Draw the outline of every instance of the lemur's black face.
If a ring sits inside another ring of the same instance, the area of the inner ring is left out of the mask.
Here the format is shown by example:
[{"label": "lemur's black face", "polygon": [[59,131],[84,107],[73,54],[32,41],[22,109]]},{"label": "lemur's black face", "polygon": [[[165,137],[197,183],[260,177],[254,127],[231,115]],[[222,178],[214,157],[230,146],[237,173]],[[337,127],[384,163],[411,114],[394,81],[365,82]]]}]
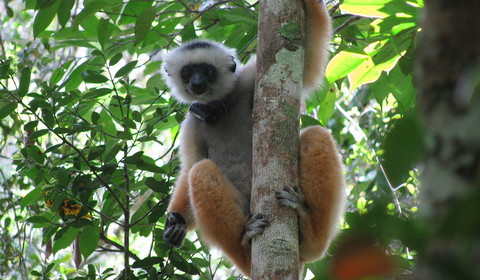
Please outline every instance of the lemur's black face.
[{"label": "lemur's black face", "polygon": [[197,95],[201,95],[207,93],[213,84],[217,82],[217,69],[213,65],[205,63],[199,64],[189,64],[184,66],[180,71],[181,78],[187,90],[190,94]]}]

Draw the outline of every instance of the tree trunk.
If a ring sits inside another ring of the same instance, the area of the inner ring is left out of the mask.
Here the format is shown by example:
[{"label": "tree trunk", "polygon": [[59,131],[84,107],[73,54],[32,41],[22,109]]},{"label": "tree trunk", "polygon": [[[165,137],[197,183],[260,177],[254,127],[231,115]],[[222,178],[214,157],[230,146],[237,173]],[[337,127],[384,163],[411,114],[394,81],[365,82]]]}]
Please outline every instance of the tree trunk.
[{"label": "tree trunk", "polygon": [[419,91],[418,101],[420,114],[425,124],[426,153],[424,171],[422,176],[421,213],[428,228],[426,244],[421,255],[416,273],[416,279],[480,279],[480,187],[480,71],[480,1],[474,0],[455,1],[451,0],[431,0],[426,3],[418,55],[417,74],[417,83]]},{"label": "tree trunk", "polygon": [[304,48],[302,40],[304,32],[304,3],[300,0],[266,0],[260,2],[259,32],[256,91],[254,103],[253,120],[253,180],[251,209],[252,213],[263,213],[270,219],[271,223],[264,233],[252,241],[252,279],[298,279],[300,271],[298,248],[298,232],[297,217],[294,210],[279,206],[275,197],[275,191],[287,186],[298,185],[298,150],[300,90],[302,83]]}]

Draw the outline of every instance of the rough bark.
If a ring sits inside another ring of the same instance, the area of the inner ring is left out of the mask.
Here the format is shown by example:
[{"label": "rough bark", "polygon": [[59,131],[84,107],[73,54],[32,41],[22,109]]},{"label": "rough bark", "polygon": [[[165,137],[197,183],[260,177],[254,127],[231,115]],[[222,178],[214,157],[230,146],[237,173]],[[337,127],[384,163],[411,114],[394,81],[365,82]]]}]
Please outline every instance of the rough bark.
[{"label": "rough bark", "polygon": [[425,2],[426,6],[422,26],[422,35],[418,52],[417,77],[419,112],[425,124],[426,147],[425,166],[422,178],[421,203],[421,213],[428,227],[427,244],[421,255],[415,279],[480,279],[480,234],[480,207],[478,201],[480,197],[480,103],[479,85],[480,78],[480,1],[431,0]]},{"label": "rough bark", "polygon": [[256,91],[254,103],[253,122],[253,181],[251,209],[253,213],[263,213],[271,220],[271,224],[264,233],[252,241],[252,279],[299,279],[300,268],[298,252],[298,229],[296,213],[291,209],[279,206],[275,198],[275,191],[287,186],[298,185],[298,150],[300,90],[302,81],[304,51],[302,41],[304,30],[304,3],[300,0],[266,0],[260,2],[259,32]]}]

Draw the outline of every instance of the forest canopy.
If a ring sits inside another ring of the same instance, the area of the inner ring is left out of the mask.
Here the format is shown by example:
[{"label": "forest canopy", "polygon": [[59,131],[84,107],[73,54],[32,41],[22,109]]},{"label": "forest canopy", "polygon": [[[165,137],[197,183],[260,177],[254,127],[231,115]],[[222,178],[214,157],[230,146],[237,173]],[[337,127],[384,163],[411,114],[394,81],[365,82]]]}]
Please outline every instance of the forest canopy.
[{"label": "forest canopy", "polygon": [[[0,127],[2,131],[0,167],[0,276],[4,279],[193,279],[242,279],[238,271],[203,244],[195,233],[191,233],[181,248],[172,250],[162,239],[166,208],[179,168],[177,151],[179,123],[184,119],[186,108],[171,97],[159,71],[165,51],[193,38],[207,38],[237,49],[242,62],[256,53],[258,1],[216,1],[24,0],[6,0],[0,6]],[[419,160],[424,150],[422,129],[416,111],[413,65],[423,1],[371,0],[327,0],[326,5],[333,19],[334,32],[324,86],[307,102],[306,110],[301,117],[301,126],[323,125],[332,131],[344,161],[348,188],[347,214],[342,224],[342,232],[324,259],[307,266],[307,279],[356,279],[410,275],[424,243],[424,225],[417,222],[419,183]]]}]

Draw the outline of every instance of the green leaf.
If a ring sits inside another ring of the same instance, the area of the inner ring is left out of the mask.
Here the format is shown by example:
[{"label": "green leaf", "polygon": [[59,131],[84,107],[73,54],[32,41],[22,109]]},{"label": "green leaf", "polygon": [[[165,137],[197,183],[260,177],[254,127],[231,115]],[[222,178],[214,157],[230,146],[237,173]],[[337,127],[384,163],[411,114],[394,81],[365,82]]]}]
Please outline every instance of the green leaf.
[{"label": "green leaf", "polygon": [[303,128],[316,125],[320,125],[320,122],[316,119],[308,115],[303,115],[302,113],[301,117],[301,121],[302,127]]},{"label": "green leaf", "polygon": [[117,71],[115,75],[115,78],[118,78],[123,76],[131,72],[132,70],[136,65],[138,61],[133,61],[128,63]]},{"label": "green leaf", "polygon": [[97,99],[97,98],[108,94],[112,92],[112,89],[108,88],[100,88],[87,92],[84,96],[84,98],[90,98]]},{"label": "green leaf", "polygon": [[[383,71],[388,71],[392,69],[396,64],[400,58],[400,55],[390,55],[382,56],[389,52],[382,52],[390,47],[390,39],[381,43],[381,46],[379,42],[373,43],[364,49],[370,49],[379,48],[379,50],[375,50],[370,53],[365,60],[364,60],[351,71],[348,76],[350,84],[350,90],[352,91],[361,85],[373,82],[377,80],[381,75]],[[378,54],[384,58],[377,59]]]},{"label": "green leaf", "polygon": [[28,67],[26,67],[21,70],[21,72],[20,81],[18,90],[19,94],[21,97],[25,96],[28,92],[30,84],[31,69]]},{"label": "green leaf", "polygon": [[161,75],[162,74],[157,73],[157,74],[151,76],[148,80],[146,84],[147,89],[153,93],[157,93],[158,90],[163,88],[165,87],[165,83]]},{"label": "green leaf", "polygon": [[163,262],[163,258],[159,257],[147,257],[143,259],[136,261],[132,264],[132,268],[142,268],[155,265]]},{"label": "green leaf", "polygon": [[98,245],[98,243],[100,239],[100,232],[97,221],[94,221],[92,225],[83,227],[79,239],[79,243],[80,249],[82,256],[86,259],[94,252]]},{"label": "green leaf", "polygon": [[13,103],[7,103],[0,108],[0,120],[3,119],[9,115],[16,110],[17,106],[17,103],[11,102]]},{"label": "green leaf", "polygon": [[51,6],[47,7],[40,10],[39,11],[35,17],[33,25],[33,32],[34,38],[37,38],[39,34],[43,31],[49,26],[56,14],[58,9],[61,2],[62,1],[58,0]]},{"label": "green leaf", "polygon": [[113,4],[108,2],[102,1],[93,1],[86,3],[86,4],[84,8],[75,18],[72,25],[74,28],[78,28],[79,25],[84,21],[95,14],[97,12],[102,9],[112,5]]},{"label": "green leaf", "polygon": [[102,110],[100,113],[99,125],[102,125],[103,129],[101,130],[111,135],[115,135],[117,134],[117,130],[115,125],[112,119],[112,117],[107,110]]},{"label": "green leaf", "polygon": [[5,4],[5,7],[7,11],[7,16],[11,18],[14,16],[14,12],[13,11],[7,4],[7,1]]},{"label": "green leaf", "polygon": [[57,0],[36,0],[35,7],[36,10],[39,10],[44,9],[50,7],[55,4]]},{"label": "green leaf", "polygon": [[148,223],[153,224],[157,222],[165,213],[167,208],[167,204],[163,203],[162,203],[155,205],[155,206],[150,214],[148,218]]},{"label": "green leaf", "polygon": [[122,119],[122,123],[127,127],[131,129],[136,129],[136,125],[135,122],[130,119],[125,117],[125,118]]},{"label": "green leaf", "polygon": [[35,145],[31,144],[29,144],[29,145],[26,149],[28,153],[28,156],[32,159],[37,163],[39,164],[43,164],[45,157],[43,153],[40,149],[40,148]]},{"label": "green leaf", "polygon": [[95,147],[91,148],[88,154],[88,157],[87,157],[89,161],[96,159],[103,154],[105,150],[105,146],[103,145],[102,145]]},{"label": "green leaf", "polygon": [[325,99],[321,102],[320,107],[318,114],[319,119],[321,123],[325,126],[327,124],[335,109],[336,96],[335,92],[331,91],[327,91]]},{"label": "green leaf", "polygon": [[122,53],[118,53],[116,54],[111,58],[109,62],[109,66],[113,66],[117,64],[123,56],[123,54]]},{"label": "green leaf", "polygon": [[10,75],[9,65],[8,61],[4,62],[0,61],[0,79],[8,79]]},{"label": "green leaf", "polygon": [[104,83],[108,81],[109,79],[103,75],[96,72],[88,71],[86,71],[82,73],[82,78],[85,82],[90,83]]},{"label": "green leaf", "polygon": [[408,176],[409,171],[413,168],[420,158],[423,152],[423,140],[422,129],[416,117],[412,116],[405,116],[405,117],[397,121],[391,129],[386,134],[384,145],[383,166],[391,183],[395,186],[401,185]]},{"label": "green leaf", "polygon": [[331,59],[327,66],[326,72],[326,76],[328,83],[333,84],[337,80],[342,78],[346,76],[354,70],[365,61],[369,59],[369,56],[365,54],[356,53],[344,51],[341,51]]},{"label": "green leaf", "polygon": [[141,122],[142,120],[142,116],[140,112],[135,110],[135,111],[132,112],[132,116],[133,120],[137,122]]},{"label": "green leaf", "polygon": [[112,29],[110,26],[109,19],[100,18],[97,29],[97,33],[98,41],[102,47],[103,50],[105,47],[105,43],[110,37],[112,33]]},{"label": "green leaf", "polygon": [[386,4],[398,1],[396,0],[344,0],[342,5],[340,7],[341,9],[346,11],[352,14],[363,15],[361,16],[372,17],[383,18],[388,16],[392,14],[391,9],[387,10],[385,8]]},{"label": "green leaf", "polygon": [[201,258],[192,258],[192,260],[197,266],[202,267],[208,267],[210,266],[210,262],[208,260]]},{"label": "green leaf", "polygon": [[42,277],[43,275],[41,272],[34,270],[29,273],[33,276],[39,277]]},{"label": "green leaf", "polygon": [[93,111],[91,114],[91,120],[92,124],[97,125],[98,123],[99,118],[100,120],[100,114],[97,112]]},{"label": "green leaf", "polygon": [[38,123],[38,120],[34,120],[36,121],[31,121],[24,125],[24,129],[25,131],[29,131],[33,130],[37,127]]},{"label": "green leaf", "polygon": [[148,177],[147,179],[146,177],[145,183],[149,188],[156,192],[163,192],[164,190],[165,189],[161,186],[164,185],[161,181],[159,181],[152,177]]},{"label": "green leaf", "polygon": [[383,72],[377,81],[369,85],[369,87],[375,98],[376,102],[380,104],[380,106],[390,93],[389,88],[387,77],[387,73]]},{"label": "green leaf", "polygon": [[159,173],[162,174],[166,172],[161,168],[154,164],[156,163],[147,162],[142,160],[142,161],[137,163],[136,165],[138,169],[155,173]]},{"label": "green leaf", "polygon": [[199,273],[197,269],[193,264],[189,263],[188,263],[186,259],[176,252],[172,251],[170,255],[171,261],[174,266],[179,269],[189,274],[194,275],[198,274]]},{"label": "green leaf", "polygon": [[26,207],[27,206],[33,205],[37,203],[41,200],[42,196],[42,189],[40,188],[35,188],[22,198],[20,205],[22,209]]},{"label": "green leaf", "polygon": [[65,229],[63,229],[57,232],[54,239],[55,239],[52,250],[52,253],[56,253],[60,250],[65,248],[72,244],[73,242],[77,237],[80,230],[80,228],[77,228],[72,226]]},{"label": "green leaf", "polygon": [[57,14],[58,21],[63,28],[67,25],[66,24],[70,18],[71,14],[71,11],[75,3],[75,0],[60,0],[60,5],[58,9]]},{"label": "green leaf", "polygon": [[55,118],[51,110],[47,109],[43,108],[45,109],[40,110],[42,111],[42,117],[45,123],[46,126],[47,124],[47,127],[52,128],[55,126]]},{"label": "green leaf", "polygon": [[150,7],[143,10],[137,18],[137,20],[135,24],[135,41],[134,45],[138,45],[147,35],[150,30],[152,23],[155,18],[156,14],[156,10],[155,9]]},{"label": "green leaf", "polygon": [[47,134],[48,133],[48,129],[42,129],[35,131],[29,136],[29,140],[32,141],[39,137],[40,137]]},{"label": "green leaf", "polygon": [[72,133],[72,130],[68,128],[62,127],[58,127],[54,129],[53,128],[53,132],[56,134],[68,134]]},{"label": "green leaf", "polygon": [[392,71],[389,72],[388,77],[388,81],[390,90],[402,109],[405,111],[413,105],[415,98],[415,89],[413,83],[413,79],[411,75],[406,75],[402,73],[399,67],[395,67]]},{"label": "green leaf", "polygon": [[50,222],[49,219],[43,216],[34,216],[27,218],[27,222],[35,224],[48,224]]},{"label": "green leaf", "polygon": [[104,155],[105,155],[103,159],[105,163],[108,163],[113,160],[121,149],[122,147],[122,145],[118,144],[116,145],[114,145],[111,149],[107,149],[104,151]]},{"label": "green leaf", "polygon": [[48,265],[47,266],[44,272],[44,275],[48,275],[48,274],[53,268],[56,264],[57,263],[52,263]]}]

